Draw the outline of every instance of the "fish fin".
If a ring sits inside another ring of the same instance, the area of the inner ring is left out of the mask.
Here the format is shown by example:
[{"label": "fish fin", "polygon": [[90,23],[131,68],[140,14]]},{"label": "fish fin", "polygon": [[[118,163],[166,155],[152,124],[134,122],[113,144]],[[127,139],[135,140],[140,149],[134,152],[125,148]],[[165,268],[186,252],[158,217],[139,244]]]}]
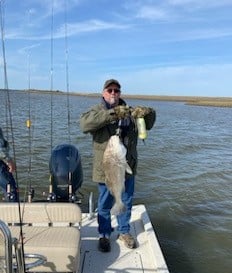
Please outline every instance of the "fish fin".
[{"label": "fish fin", "polygon": [[115,203],[110,212],[111,212],[111,214],[116,216],[126,211],[126,208],[124,204],[122,203]]},{"label": "fish fin", "polygon": [[126,168],[126,172],[130,174],[134,174],[133,173],[129,165],[128,164],[127,162]]}]

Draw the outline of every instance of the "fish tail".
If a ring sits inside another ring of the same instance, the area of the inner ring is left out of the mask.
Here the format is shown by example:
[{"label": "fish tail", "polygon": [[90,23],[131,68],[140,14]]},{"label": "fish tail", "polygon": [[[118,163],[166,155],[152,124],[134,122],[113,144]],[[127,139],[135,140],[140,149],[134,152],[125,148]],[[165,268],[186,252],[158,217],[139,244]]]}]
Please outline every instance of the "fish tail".
[{"label": "fish tail", "polygon": [[116,216],[126,211],[126,208],[124,204],[122,203],[115,203],[111,210],[111,214]]}]

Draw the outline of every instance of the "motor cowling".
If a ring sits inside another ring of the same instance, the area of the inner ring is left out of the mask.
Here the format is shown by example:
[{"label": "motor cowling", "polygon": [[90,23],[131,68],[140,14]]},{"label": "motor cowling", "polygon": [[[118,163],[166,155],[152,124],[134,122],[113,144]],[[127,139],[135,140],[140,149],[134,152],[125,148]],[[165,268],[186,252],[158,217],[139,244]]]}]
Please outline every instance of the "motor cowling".
[{"label": "motor cowling", "polygon": [[78,150],[74,145],[68,144],[62,144],[55,147],[52,152],[49,163],[49,167],[51,176],[51,182],[53,194],[55,194],[57,201],[70,201],[70,193],[73,197],[77,190],[81,187],[83,180],[83,173],[80,154]]}]

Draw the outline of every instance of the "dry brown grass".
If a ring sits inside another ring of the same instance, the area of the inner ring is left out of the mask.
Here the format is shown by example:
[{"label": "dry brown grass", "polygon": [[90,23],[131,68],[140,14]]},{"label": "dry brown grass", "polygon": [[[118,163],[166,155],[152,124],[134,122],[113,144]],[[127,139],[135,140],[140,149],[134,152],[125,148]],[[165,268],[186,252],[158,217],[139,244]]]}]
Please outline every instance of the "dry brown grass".
[{"label": "dry brown grass", "polygon": [[218,97],[203,97],[183,96],[160,96],[142,95],[124,95],[125,98],[141,99],[146,100],[166,101],[175,101],[184,102],[188,105],[204,106],[223,107],[232,107],[232,98]]},{"label": "dry brown grass", "polygon": [[[127,98],[143,100],[165,101],[169,101],[184,102],[188,105],[204,106],[223,107],[232,107],[232,97],[208,97],[186,96],[171,96],[149,95],[131,95],[122,93],[122,98]],[[97,97],[101,97],[101,92],[97,93],[91,92],[93,93],[77,92],[69,92],[70,95],[76,96]],[[60,91],[36,90],[29,90],[33,93],[48,93],[55,92],[55,94],[63,95],[67,95],[67,93],[65,92]]]},{"label": "dry brown grass", "polygon": [[196,98],[195,100],[192,100],[186,101],[187,106],[188,105],[207,106],[220,107],[232,107],[232,98]]}]

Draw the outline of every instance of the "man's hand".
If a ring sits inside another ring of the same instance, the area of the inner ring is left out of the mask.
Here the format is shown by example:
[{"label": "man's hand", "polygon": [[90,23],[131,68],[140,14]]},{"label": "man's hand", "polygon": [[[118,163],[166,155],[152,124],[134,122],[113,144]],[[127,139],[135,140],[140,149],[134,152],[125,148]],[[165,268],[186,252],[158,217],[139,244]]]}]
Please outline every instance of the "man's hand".
[{"label": "man's hand", "polygon": [[130,110],[129,106],[125,105],[117,105],[119,106],[115,106],[114,109],[115,114],[118,120],[119,119],[123,119],[129,116],[130,114]]},{"label": "man's hand", "polygon": [[152,112],[152,108],[146,107],[138,106],[134,108],[133,108],[131,112],[131,114],[135,119],[138,118],[142,118],[151,112]]}]

